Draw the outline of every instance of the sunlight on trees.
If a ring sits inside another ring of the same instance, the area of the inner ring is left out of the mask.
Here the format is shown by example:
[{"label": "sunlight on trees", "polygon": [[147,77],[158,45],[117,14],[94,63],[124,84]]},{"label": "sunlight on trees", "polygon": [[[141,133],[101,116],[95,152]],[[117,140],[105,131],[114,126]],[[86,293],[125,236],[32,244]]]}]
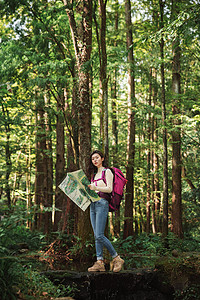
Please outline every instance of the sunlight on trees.
[{"label": "sunlight on trees", "polygon": [[[130,13],[130,23],[125,18],[125,6],[129,1],[65,1],[4,1],[0,4],[1,19],[0,24],[0,79],[0,133],[1,137],[0,150],[0,174],[1,178],[0,197],[1,214],[10,209],[21,207],[26,209],[28,218],[26,224],[31,229],[41,230],[48,235],[57,230],[71,234],[80,234],[85,240],[90,231],[87,213],[84,215],[56,188],[68,171],[72,171],[82,167],[86,173],[90,151],[97,148],[106,152],[110,166],[117,164],[127,176],[129,180],[118,218],[109,217],[113,236],[136,236],[144,232],[163,233],[164,237],[171,230],[179,237],[191,230],[195,236],[198,229],[200,189],[199,184],[200,171],[199,156],[200,152],[199,83],[199,1],[176,1],[178,9],[172,8],[172,1],[130,1],[131,9],[127,9],[126,14]],[[129,230],[124,229],[124,225],[129,224]],[[130,123],[130,108],[132,119]]]}]

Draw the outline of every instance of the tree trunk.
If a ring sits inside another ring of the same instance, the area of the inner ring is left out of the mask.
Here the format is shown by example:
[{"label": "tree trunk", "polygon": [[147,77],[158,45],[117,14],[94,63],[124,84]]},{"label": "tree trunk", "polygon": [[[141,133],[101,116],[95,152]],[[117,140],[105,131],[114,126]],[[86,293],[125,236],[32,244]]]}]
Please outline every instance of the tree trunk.
[{"label": "tree trunk", "polygon": [[[117,81],[118,71],[116,66],[113,71],[113,76],[111,75],[111,89],[112,109],[112,131],[113,135],[112,142],[112,161],[114,166],[119,167],[118,162],[118,127],[117,108]],[[118,7],[119,5],[118,0],[116,0],[115,3],[115,22],[114,29],[117,35],[118,29],[119,18]],[[115,39],[114,44],[114,46],[117,47],[117,42]]]},{"label": "tree trunk", "polygon": [[5,188],[7,199],[8,207],[11,208],[11,194],[10,190],[9,179],[11,172],[12,164],[11,160],[10,143],[10,130],[9,121],[6,120],[9,120],[9,113],[2,103],[2,107],[3,115],[5,123],[6,141],[5,148],[6,166],[6,175]]},{"label": "tree trunk", "polygon": [[[88,177],[89,175],[88,171],[89,163],[89,158],[91,150],[91,107],[89,91],[89,85],[90,59],[92,44],[92,0],[79,1],[77,8],[81,13],[82,11],[81,20],[79,26],[77,26],[74,14],[73,8],[68,0],[63,0],[69,20],[70,28],[74,47],[79,80],[79,103],[78,107],[79,117],[79,124],[80,156],[80,166],[85,172]],[[91,232],[91,229],[89,217],[89,209],[84,212],[79,209],[78,212],[78,233],[84,243],[88,237],[89,232]]]},{"label": "tree trunk", "polygon": [[[98,26],[98,25],[95,13],[96,9],[96,5],[95,4],[94,14],[94,18],[98,48],[100,68],[100,78],[99,82],[100,92],[100,140],[102,144],[102,149],[104,153],[105,157],[105,162],[108,166],[109,160],[109,150],[108,127],[108,87],[107,68],[107,64],[106,41],[106,8],[107,0],[99,0],[99,10],[100,22],[100,26]],[[98,27],[100,27],[99,31]]]},{"label": "tree trunk", "polygon": [[[78,112],[79,95],[78,90],[78,86],[76,70],[75,66],[74,65],[73,76],[73,88],[72,99],[71,118],[71,123],[72,133],[71,142],[73,153],[74,160],[73,161],[73,168],[75,163],[76,167],[80,166],[79,165],[79,122],[76,121],[79,119]],[[90,127],[91,129],[91,124]]]},{"label": "tree trunk", "polygon": [[[64,195],[59,189],[58,186],[61,181],[64,177],[65,160],[64,157],[65,151],[64,147],[65,143],[64,132],[64,121],[68,130],[67,139],[68,139],[67,150],[67,171],[71,172],[77,170],[79,165],[79,139],[78,110],[78,104],[79,100],[78,87],[75,66],[72,66],[70,69],[73,79],[72,104],[71,109],[68,102],[68,98],[67,87],[62,90],[61,88],[57,97],[55,97],[57,102],[57,126],[56,130],[57,134],[57,150],[56,173],[56,187],[57,185],[56,194],[55,207],[59,209],[58,211],[55,211],[54,226],[54,230],[69,230],[69,228],[67,229],[67,226],[70,222],[70,231],[74,232],[73,226],[76,225],[72,216],[76,213],[76,209],[69,198]],[[68,220],[69,217],[72,220]]]},{"label": "tree trunk", "polygon": [[[181,53],[179,37],[176,37],[172,44],[173,59],[172,66],[172,91],[173,101],[172,110],[173,116],[172,147],[172,232],[176,235],[181,238],[183,237],[182,220],[182,210],[181,187],[181,135],[180,124],[181,124],[179,116],[180,112],[180,101],[181,87],[180,64],[180,57]],[[173,18],[178,15],[179,10],[180,2],[179,0],[174,0],[172,7],[172,16]]]},{"label": "tree trunk", "polygon": [[[168,162],[167,141],[167,136],[166,121],[166,117],[165,96],[165,77],[164,56],[164,41],[163,36],[161,39],[160,46],[161,66],[161,70],[160,68],[161,74],[161,91],[162,111],[162,115],[163,135],[163,213],[162,232],[165,238],[168,234]],[[162,0],[159,0],[160,8],[160,25],[161,29],[164,27],[163,22],[164,4]]]},{"label": "tree trunk", "polygon": [[[45,229],[44,231],[49,234],[52,230],[52,219],[53,199],[53,159],[52,152],[53,154],[52,144],[52,140],[51,135],[52,131],[51,120],[51,115],[50,110],[47,110],[46,115],[46,134],[47,132],[46,145],[47,150],[46,157],[46,175],[45,175],[47,182],[47,194],[44,203],[45,207],[50,209],[50,211],[45,212],[45,226],[44,224]],[[49,94],[45,94],[45,102],[46,106],[51,106]]]},{"label": "tree trunk", "polygon": [[108,164],[109,162],[109,149],[108,128],[108,89],[107,68],[107,63],[106,42],[106,8],[107,0],[99,0],[99,4],[100,26],[100,46],[99,44],[101,56],[100,61],[100,98],[102,103],[103,111],[103,149],[105,156],[105,163]]},{"label": "tree trunk", "polygon": [[47,209],[52,208],[52,196],[53,192],[52,187],[53,183],[52,172],[53,165],[51,155],[51,151],[52,151],[50,143],[48,143],[47,138],[47,128],[46,124],[47,118],[45,115],[45,103],[43,95],[38,95],[38,97],[36,100],[36,165],[35,188],[35,202],[37,207],[40,211],[36,213],[36,219],[35,225],[37,229],[42,230],[45,234],[49,234],[51,230],[52,220],[52,212]]},{"label": "tree trunk", "polygon": [[151,146],[152,128],[151,107],[152,89],[152,68],[150,68],[150,72],[149,77],[150,78],[149,85],[149,99],[148,104],[149,108],[148,121],[147,129],[148,143],[149,147],[148,145],[147,162],[147,192],[146,211],[146,231],[149,235],[150,231],[151,213],[151,206],[150,204],[152,199],[151,198],[152,193],[151,192],[151,182],[152,184],[151,175],[151,169],[152,163],[151,154]]},{"label": "tree trunk", "polygon": [[[117,108],[117,68],[115,68],[113,72],[113,77],[111,74],[111,89],[112,109],[112,131],[113,135],[112,142],[112,165],[116,167],[119,167],[118,156],[118,129]],[[114,236],[119,236],[120,232],[120,208],[116,213],[114,218],[110,218],[110,222],[114,231]],[[118,4],[119,6],[118,0],[116,0],[115,3],[115,24],[114,26],[116,34],[118,31],[119,14],[118,13]],[[115,48],[117,45],[116,39],[114,43]]]},{"label": "tree trunk", "polygon": [[11,208],[11,195],[10,190],[9,179],[11,172],[12,163],[11,162],[10,142],[10,131],[9,126],[6,126],[6,143],[5,147],[6,157],[6,181],[5,188],[7,199],[8,207]]},{"label": "tree trunk", "polygon": [[[152,221],[152,227],[153,233],[157,233],[159,228],[159,224],[160,204],[159,181],[159,158],[156,152],[157,152],[158,141],[157,126],[157,117],[153,113],[152,120],[152,141],[153,145],[152,158],[152,183],[153,197],[152,195],[153,200]],[[152,76],[153,84],[152,89],[152,93],[153,101],[152,106],[154,111],[157,104],[158,89],[157,88],[157,70],[153,67]]]},{"label": "tree trunk", "polygon": [[[157,153],[155,153],[154,156],[154,179],[155,197],[155,209],[156,227],[156,232],[160,232],[161,230],[160,214],[161,210],[161,202],[160,187],[159,170],[159,157]],[[156,138],[155,143],[157,140]]]},{"label": "tree trunk", "polygon": [[[31,144],[30,139],[27,145],[27,148],[25,148],[26,154],[26,186],[27,204],[27,214],[30,215],[32,206],[31,188]],[[31,219],[29,217],[27,221],[27,225],[31,230],[33,224]],[[30,126],[30,123],[29,124]]]},{"label": "tree trunk", "polygon": [[130,0],[125,0],[125,11],[126,31],[127,29],[126,36],[127,41],[128,61],[129,66],[128,69],[128,91],[129,89],[128,96],[128,129],[127,152],[127,159],[126,174],[126,178],[128,181],[126,186],[125,205],[125,209],[124,218],[125,216],[123,236],[125,239],[129,236],[133,235],[133,209],[134,187],[134,183],[133,179],[134,169],[135,147],[135,121],[134,117],[135,117],[134,111],[135,103],[135,90],[134,71],[134,67],[133,44],[132,32],[131,9],[131,5]]},{"label": "tree trunk", "polygon": [[[55,203],[55,208],[60,210],[55,210],[54,221],[54,231],[56,231],[61,228],[61,224],[58,223],[62,220],[61,219],[64,201],[66,201],[66,198],[63,193],[58,187],[58,186],[64,178],[65,172],[64,174],[65,166],[65,156],[64,158],[65,150],[65,145],[64,124],[64,120],[62,108],[60,103],[57,103],[57,113],[56,132],[56,182]],[[60,98],[60,102],[61,100],[64,107],[64,95],[63,94]]]},{"label": "tree trunk", "polygon": [[36,215],[35,225],[38,230],[42,230],[44,233],[44,207],[45,199],[47,195],[47,190],[46,171],[46,149],[47,151],[46,144],[46,134],[45,121],[44,100],[42,96],[41,96],[36,99],[36,164],[35,187],[35,202],[38,210],[39,208],[41,212],[37,212]]},{"label": "tree trunk", "polygon": [[112,162],[113,166],[119,167],[118,162],[118,129],[117,110],[117,102],[116,104],[117,98],[117,70],[114,70],[114,76],[111,82],[111,89],[112,107],[112,131],[113,135],[112,142]]}]

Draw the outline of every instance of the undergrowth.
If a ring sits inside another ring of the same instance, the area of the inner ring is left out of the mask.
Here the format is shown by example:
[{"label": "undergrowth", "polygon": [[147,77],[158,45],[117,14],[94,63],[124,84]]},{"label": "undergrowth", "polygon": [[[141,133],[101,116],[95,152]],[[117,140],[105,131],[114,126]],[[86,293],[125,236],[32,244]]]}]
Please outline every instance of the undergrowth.
[{"label": "undergrowth", "polygon": [[[13,212],[4,218],[0,223],[0,299],[5,300],[9,299],[14,300],[19,298],[24,299],[51,299],[52,297],[73,296],[77,287],[71,286],[66,287],[61,285],[57,286],[42,274],[40,268],[34,262],[29,259],[25,261],[20,251],[21,247],[26,247],[29,254],[33,252],[39,257],[42,253],[46,255],[46,263],[49,263],[48,258],[54,257],[54,261],[68,258],[75,261],[85,261],[93,259],[95,255],[95,245],[93,236],[89,237],[87,242],[83,243],[79,237],[63,233],[53,233],[51,242],[47,243],[44,235],[39,232],[31,232],[26,226],[27,217],[22,210]],[[138,268],[154,268],[159,258],[167,258],[169,267],[178,267],[188,268],[189,273],[190,267],[195,266],[197,260],[194,254],[198,252],[200,248],[200,238],[186,233],[183,240],[177,239],[171,232],[164,241],[160,234],[146,234],[144,233],[136,237],[131,236],[124,240],[120,238],[111,239],[113,244],[117,251],[125,260],[125,265],[127,269]],[[176,295],[176,300],[187,300],[188,294],[196,295],[199,287],[194,286]]]},{"label": "undergrowth", "polygon": [[[25,217],[22,210],[21,212],[16,211],[11,214],[4,217],[4,218],[0,223],[0,300],[11,300],[22,299],[26,300],[33,299],[52,299],[57,297],[72,296],[72,298],[77,287],[73,286],[56,285],[43,275],[38,267],[38,261],[37,259],[40,255],[40,253],[46,243],[45,240],[45,236],[39,232],[31,232],[24,224]],[[21,250],[27,250],[29,254],[22,254]],[[36,257],[34,263],[34,253]]]}]

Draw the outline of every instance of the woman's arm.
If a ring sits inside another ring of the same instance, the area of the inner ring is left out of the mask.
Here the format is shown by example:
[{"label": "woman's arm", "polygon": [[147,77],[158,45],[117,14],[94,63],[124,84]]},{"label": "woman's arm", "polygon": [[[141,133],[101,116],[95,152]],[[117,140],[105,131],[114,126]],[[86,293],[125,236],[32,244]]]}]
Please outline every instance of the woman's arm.
[{"label": "woman's arm", "polygon": [[113,189],[113,174],[110,169],[107,169],[105,172],[106,186],[99,186],[98,183],[102,182],[101,181],[97,182],[97,186],[96,186],[94,182],[89,185],[90,189],[93,190],[106,193],[111,193]]}]

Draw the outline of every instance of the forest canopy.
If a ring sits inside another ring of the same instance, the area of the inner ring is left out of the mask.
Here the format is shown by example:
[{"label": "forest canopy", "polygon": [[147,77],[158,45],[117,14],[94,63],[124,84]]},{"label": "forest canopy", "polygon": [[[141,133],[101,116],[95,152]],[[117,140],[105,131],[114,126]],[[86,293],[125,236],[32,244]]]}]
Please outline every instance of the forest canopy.
[{"label": "forest canopy", "polygon": [[110,213],[110,231],[113,236],[136,236],[142,233],[162,233],[165,237],[170,230],[181,239],[185,233],[195,238],[199,229],[200,169],[200,87],[199,83],[200,77],[200,8],[198,0],[166,0],[116,1],[96,0],[75,1],[65,0],[17,1],[4,0],[0,2],[0,102],[0,133],[1,137],[0,150],[0,212],[2,216],[20,208],[26,212],[27,219],[25,223],[32,230],[43,231],[48,237],[52,232],[59,231],[75,234],[86,240],[91,230],[89,222],[88,211],[83,214],[57,187],[68,171],[74,171],[82,168],[88,176],[89,155],[93,149],[102,150],[106,155],[107,163],[111,166],[120,167],[128,180],[120,210],[115,218]]}]

